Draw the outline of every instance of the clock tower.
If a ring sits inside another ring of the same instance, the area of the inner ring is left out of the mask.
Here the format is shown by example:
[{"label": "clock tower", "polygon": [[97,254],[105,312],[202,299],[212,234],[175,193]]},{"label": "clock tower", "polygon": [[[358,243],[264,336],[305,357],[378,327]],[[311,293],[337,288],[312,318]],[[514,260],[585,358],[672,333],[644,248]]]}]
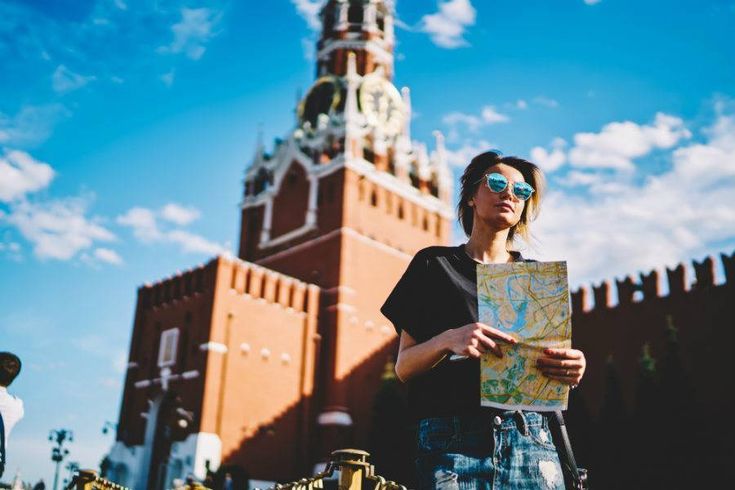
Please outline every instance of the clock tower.
[{"label": "clock tower", "polygon": [[411,106],[409,89],[398,90],[393,83],[393,3],[386,0],[327,0],[320,11],[323,29],[318,45],[315,81],[298,105],[293,126],[268,149],[260,140],[244,178],[238,258],[219,256],[202,265],[140,287],[116,440],[108,456],[111,480],[133,488],[169,489],[173,480],[191,474],[203,479],[209,467],[234,472],[238,468],[256,480],[283,481],[301,477],[334,449],[348,447],[369,448],[375,394],[397,351],[397,334],[378,310],[418,249],[450,241],[453,180],[446,160],[442,134],[436,132],[433,151],[410,137]]},{"label": "clock tower", "polygon": [[392,326],[378,310],[416,251],[427,246],[447,243],[451,235],[453,178],[446,162],[443,135],[435,131],[435,147],[430,153],[425,145],[410,139],[411,101],[408,87],[399,91],[393,84],[393,2],[382,0],[328,0],[319,13],[324,27],[318,42],[316,80],[298,105],[295,126],[267,153],[261,141],[245,177],[239,255],[242,259],[319,286],[321,293],[318,336],[319,363],[315,385],[316,421],[321,442],[314,450],[324,455],[339,446],[366,447],[374,395],[379,387],[384,366],[395,356],[397,339]]}]

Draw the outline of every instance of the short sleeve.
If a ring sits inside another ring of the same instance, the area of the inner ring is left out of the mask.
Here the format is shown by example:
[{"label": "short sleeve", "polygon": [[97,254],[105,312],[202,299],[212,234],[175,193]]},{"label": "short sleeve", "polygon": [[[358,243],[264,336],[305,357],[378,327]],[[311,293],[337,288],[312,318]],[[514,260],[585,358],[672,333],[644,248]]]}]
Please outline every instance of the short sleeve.
[{"label": "short sleeve", "polygon": [[421,328],[423,324],[421,303],[423,296],[423,288],[426,284],[427,274],[427,262],[425,257],[420,251],[414,257],[381,308],[381,313],[392,322],[399,336],[403,329],[419,342],[425,340]]}]

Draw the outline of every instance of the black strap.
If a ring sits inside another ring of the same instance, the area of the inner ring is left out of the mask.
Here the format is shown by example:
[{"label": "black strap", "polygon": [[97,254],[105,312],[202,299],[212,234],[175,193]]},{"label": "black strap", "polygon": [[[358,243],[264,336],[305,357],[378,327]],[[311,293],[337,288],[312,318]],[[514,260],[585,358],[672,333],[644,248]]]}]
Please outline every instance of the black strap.
[{"label": "black strap", "polygon": [[580,489],[584,488],[584,483],[582,479],[574,457],[570,441],[562,412],[558,410],[554,412],[563,444],[564,453],[564,460],[561,464],[565,464],[572,480],[573,488],[576,489]]},{"label": "black strap", "polygon": [[2,413],[0,413],[0,478],[3,475],[5,467],[6,457],[5,434],[5,428]]}]

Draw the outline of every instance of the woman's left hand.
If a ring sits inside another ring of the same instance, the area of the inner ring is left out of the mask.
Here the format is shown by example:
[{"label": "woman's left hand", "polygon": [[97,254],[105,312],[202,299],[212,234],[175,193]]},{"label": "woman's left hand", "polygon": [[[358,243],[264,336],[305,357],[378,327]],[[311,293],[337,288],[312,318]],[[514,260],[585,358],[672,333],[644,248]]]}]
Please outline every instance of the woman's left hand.
[{"label": "woman's left hand", "polygon": [[578,385],[583,377],[586,367],[586,360],[583,352],[575,349],[556,349],[548,348],[543,351],[544,355],[537,360],[537,367],[541,370],[543,375],[547,377],[569,385]]}]

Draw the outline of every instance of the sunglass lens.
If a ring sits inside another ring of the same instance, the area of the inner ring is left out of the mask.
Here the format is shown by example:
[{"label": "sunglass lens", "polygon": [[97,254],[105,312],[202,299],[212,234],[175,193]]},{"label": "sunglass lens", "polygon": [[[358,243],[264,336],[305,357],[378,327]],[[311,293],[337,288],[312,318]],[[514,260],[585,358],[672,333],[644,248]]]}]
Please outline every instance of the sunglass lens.
[{"label": "sunglass lens", "polygon": [[492,173],[487,176],[487,184],[491,191],[496,192],[501,192],[508,186],[508,181],[506,177],[501,174],[497,173]]},{"label": "sunglass lens", "polygon": [[513,190],[515,195],[520,199],[525,201],[530,198],[534,191],[533,187],[527,183],[523,182],[519,182],[514,184]]}]

